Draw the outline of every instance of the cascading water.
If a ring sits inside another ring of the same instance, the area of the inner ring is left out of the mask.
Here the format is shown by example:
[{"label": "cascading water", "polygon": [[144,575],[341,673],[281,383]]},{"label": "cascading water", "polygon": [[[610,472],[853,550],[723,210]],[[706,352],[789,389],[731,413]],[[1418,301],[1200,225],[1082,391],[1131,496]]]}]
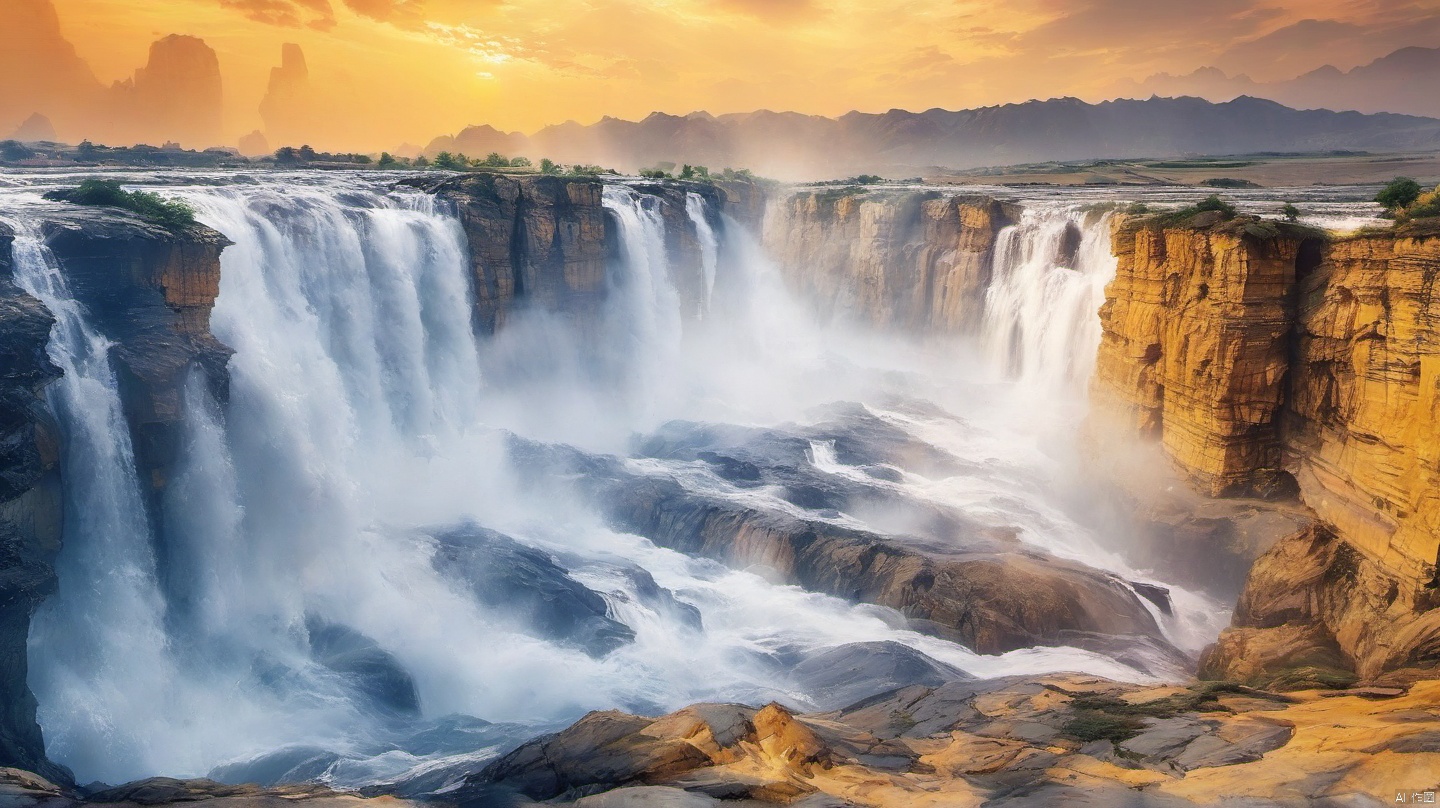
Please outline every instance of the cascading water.
[{"label": "cascading water", "polygon": [[1105,285],[1114,277],[1116,261],[1109,248],[1109,216],[1070,207],[1031,207],[1026,208],[1020,222],[1002,229],[994,251],[992,279],[987,291],[982,333],[984,346],[992,361],[1026,386],[1081,387],[1088,381],[1100,340],[1100,325],[1096,314],[1104,300]]},{"label": "cascading water", "polygon": [[[909,342],[827,331],[808,319],[750,236],[693,194],[684,203],[701,255],[706,305],[698,322],[685,321],[657,197],[620,184],[606,185],[603,203],[618,224],[621,254],[596,331],[579,331],[541,312],[521,312],[496,339],[478,339],[472,329],[468,255],[459,219],[431,196],[395,192],[343,177],[183,190],[202,220],[229,237],[211,331],[233,350],[229,401],[215,402],[197,369],[185,389],[184,447],[160,514],[145,514],[103,337],[89,330],[36,236],[16,241],[27,284],[59,317],[51,350],[67,373],[52,402],[66,426],[69,507],[81,517],[67,531],[60,591],[35,621],[32,676],[51,753],[84,780],[207,773],[232,779],[321,778],[348,786],[387,781],[450,761],[470,765],[496,748],[593,709],[616,707],[652,713],[703,700],[808,702],[813,696],[778,674],[775,660],[855,641],[892,640],[982,677],[1070,669],[1139,680],[1150,674],[1075,648],[1035,648],[992,657],[898,627],[893,613],[768,583],[762,576],[683,556],[607,527],[592,507],[560,487],[536,489],[511,464],[504,431],[542,440],[574,434],[611,449],[672,419],[783,427],[815,420],[817,409],[848,401],[931,446],[974,460],[984,472],[937,480],[906,471],[889,484],[841,463],[830,445],[817,443],[807,460],[818,470],[1020,528],[1025,541],[1128,574],[1042,493],[1055,464],[1016,423],[1014,399],[949,354],[920,352]],[[1019,336],[1004,352],[1033,376],[1086,373],[1080,354],[1092,324],[1056,319],[1062,304],[1093,320],[1093,292],[1106,270],[1088,233],[1076,283],[1052,277],[1038,300],[1023,296],[1027,283],[1052,271],[1064,215],[1021,224],[1005,238],[986,333]],[[624,624],[635,639],[601,656],[518,624],[514,611],[485,600],[441,562],[476,534],[453,529],[478,523],[555,554],[572,581],[601,594],[604,618]],[[795,510],[773,490],[731,488],[699,464],[635,458],[632,468],[671,476],[708,497],[739,497],[759,508]],[[446,715],[525,723],[504,738]],[[1177,590],[1175,626],[1208,607]],[[150,523],[164,524],[163,575],[156,575]],[[863,525],[866,515],[809,513],[807,517]],[[386,676],[357,679],[355,655]],[[600,356],[601,374],[583,360]]]},{"label": "cascading water", "polygon": [[[19,221],[13,247],[16,284],[45,304],[55,317],[48,353],[64,375],[48,394],[63,430],[65,484],[67,488],[64,541],[67,549],[57,567],[60,588],[69,596],[49,600],[33,619],[30,682],[41,703],[40,722],[48,729],[50,750],[59,759],[80,761],[106,774],[135,768],[142,761],[131,755],[134,740],[166,720],[164,705],[171,696],[175,677],[165,629],[165,603],[159,589],[146,512],[107,338],[94,331],[39,233]],[[158,706],[150,715],[139,715],[125,708],[130,701]]]},{"label": "cascading water", "polygon": [[687,214],[695,229],[700,243],[702,264],[705,282],[707,309],[714,292],[719,252],[719,244],[717,236],[709,221],[704,200],[698,193],[687,193],[686,202]]}]

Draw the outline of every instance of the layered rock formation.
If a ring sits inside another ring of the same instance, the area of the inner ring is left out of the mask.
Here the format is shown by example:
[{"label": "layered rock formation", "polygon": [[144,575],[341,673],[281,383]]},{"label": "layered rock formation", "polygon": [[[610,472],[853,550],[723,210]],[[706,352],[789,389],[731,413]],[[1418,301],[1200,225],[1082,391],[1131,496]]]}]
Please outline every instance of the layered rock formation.
[{"label": "layered rock formation", "polygon": [[535,801],[581,806],[709,806],[734,801],[825,806],[1164,806],[1237,804],[1278,807],[1318,804],[1367,804],[1377,796],[1431,786],[1397,786],[1396,780],[1424,779],[1440,762],[1433,707],[1440,685],[1429,682],[1410,691],[1361,691],[1329,699],[1312,692],[1295,698],[1241,688],[1142,688],[1073,676],[908,687],[828,713],[800,716],[778,704],[757,708],[730,704],[697,705],[656,719],[615,712],[593,713],[565,731],[533,741],[488,765],[449,796],[468,802],[499,806],[528,805]]},{"label": "layered rock formation", "polygon": [[488,174],[472,174],[435,181],[422,178],[414,183],[456,206],[470,246],[478,327],[485,333],[495,333],[521,304],[528,304],[581,320],[593,316],[605,291],[607,247],[607,224],[601,198],[603,185],[599,180]]},{"label": "layered rock formation", "polygon": [[1101,313],[1104,335],[1094,378],[1094,397],[1102,412],[1125,419],[1134,432],[1157,439],[1198,489],[1214,496],[1243,495],[1271,489],[1280,483],[1281,447],[1276,421],[1284,398],[1284,378],[1290,362],[1288,338],[1295,315],[1292,291],[1299,269],[1298,257],[1309,233],[1297,227],[1245,220],[1221,221],[1219,213],[1199,215],[1184,228],[1162,228],[1135,221],[1117,227],[1113,240],[1119,266]]},{"label": "layered rock formation", "polygon": [[1440,623],[1434,580],[1440,533],[1437,452],[1437,316],[1431,291],[1440,268],[1440,229],[1427,224],[1339,239],[1249,217],[1222,222],[1212,215],[1182,222],[1134,221],[1118,225],[1114,242],[1121,264],[1102,313],[1105,335],[1092,392],[1103,419],[1119,422],[1122,433],[1156,439],[1174,466],[1200,490],[1212,496],[1297,494],[1323,523],[1282,539],[1253,569],[1231,630],[1205,659],[1205,674],[1258,680],[1312,668],[1371,678],[1403,668],[1435,669]]},{"label": "layered rock formation", "polygon": [[97,329],[115,343],[111,353],[131,429],[141,479],[149,483],[156,498],[162,494],[178,450],[183,393],[189,368],[201,367],[216,399],[226,396],[228,350],[209,333],[209,315],[219,289],[221,251],[230,243],[221,234],[198,224],[173,230],[118,210],[89,208],[60,211],[48,217],[42,227],[46,240],[69,281],[75,298],[86,306]]},{"label": "layered rock formation", "polygon": [[764,222],[763,241],[805,299],[813,301],[825,316],[846,315],[883,328],[966,332],[978,326],[992,269],[992,252],[1000,229],[1018,219],[1019,207],[982,197],[947,196],[937,192],[865,192],[851,187],[831,190],[797,193],[772,205]]},{"label": "layered rock formation", "polygon": [[[597,178],[477,173],[436,180],[422,179],[407,181],[455,205],[468,238],[475,291],[477,323],[483,333],[495,333],[519,309],[528,306],[556,314],[584,328],[595,321],[612,279],[610,266],[622,247],[616,225],[602,203],[604,183]],[[693,317],[703,309],[706,294],[702,251],[696,230],[687,213],[686,195],[696,193],[707,199],[712,228],[719,230],[720,192],[711,185],[667,182],[635,184],[634,191],[654,201],[650,203],[663,220],[670,271],[687,313]]]},{"label": "layered rock formation", "polygon": [[132,80],[118,84],[110,91],[117,118],[128,123],[130,129],[122,129],[114,135],[121,142],[154,142],[176,141],[191,148],[205,148],[222,143],[223,92],[218,58],[215,51],[199,38],[172,34],[153,43],[145,66],[137,70]]},{"label": "layered rock formation", "polygon": [[63,35],[59,18],[51,0],[11,0],[0,7],[0,30],[5,31],[5,46],[0,49],[0,133],[8,135],[37,113],[52,121],[62,132],[73,133],[90,121],[103,92],[102,86],[89,67]]},{"label": "layered rock formation", "polygon": [[[957,512],[905,498],[878,479],[873,486],[816,471],[805,458],[811,441],[834,441],[847,462],[881,475],[900,467],[943,478],[964,472],[942,452],[903,440],[872,415],[852,413],[798,433],[674,422],[640,443],[639,456],[667,462],[704,463],[728,484],[725,488],[699,487],[658,471],[640,471],[622,459],[514,440],[511,455],[542,486],[557,486],[574,479],[618,529],[644,536],[655,544],[847,600],[889,607],[909,619],[912,629],[958,642],[980,653],[1001,653],[1038,645],[1069,645],[1094,648],[1145,669],[1147,659],[1170,659],[1168,670],[1180,670],[1186,663],[1165,641],[1143,598],[1149,598],[1161,611],[1170,609],[1168,593],[1158,587],[1143,588],[1110,574],[1024,546],[1010,529],[983,526]],[[888,533],[837,520],[841,512],[860,515],[880,512],[904,527]],[[773,506],[745,492],[777,491]]]},{"label": "layered rock formation", "polygon": [[[110,355],[117,372],[142,480],[148,482],[153,503],[162,496],[179,443],[182,393],[190,367],[203,368],[215,394],[224,396],[228,352],[209,333],[209,312],[218,291],[219,254],[227,243],[220,234],[198,225],[171,230],[114,209],[71,208],[47,209],[39,226],[79,301],[86,306],[99,330],[115,343]],[[26,685],[26,639],[32,612],[55,585],[53,563],[60,547],[61,523],[58,435],[40,395],[41,388],[59,375],[45,353],[52,319],[39,302],[18,291],[10,280],[10,233],[0,232],[0,385],[0,585],[0,693],[4,696],[0,719],[0,765],[19,765],[64,783],[69,774],[47,762],[35,716],[35,702]]]}]

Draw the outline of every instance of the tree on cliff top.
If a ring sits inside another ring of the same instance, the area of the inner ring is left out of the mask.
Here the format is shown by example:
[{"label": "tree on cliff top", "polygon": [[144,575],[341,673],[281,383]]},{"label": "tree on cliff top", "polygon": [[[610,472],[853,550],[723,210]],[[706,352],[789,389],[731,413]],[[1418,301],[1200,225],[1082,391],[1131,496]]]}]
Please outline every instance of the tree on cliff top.
[{"label": "tree on cliff top", "polygon": [[168,200],[156,194],[140,191],[126,192],[116,180],[86,179],[78,188],[53,191],[45,195],[48,199],[82,205],[112,207],[128,210],[170,228],[186,226],[195,222],[193,209],[182,201]]},{"label": "tree on cliff top", "polygon": [[1406,177],[1399,177],[1392,181],[1375,197],[1375,201],[1381,205],[1389,215],[1395,215],[1411,205],[1419,198],[1422,192],[1422,188],[1416,180]]}]

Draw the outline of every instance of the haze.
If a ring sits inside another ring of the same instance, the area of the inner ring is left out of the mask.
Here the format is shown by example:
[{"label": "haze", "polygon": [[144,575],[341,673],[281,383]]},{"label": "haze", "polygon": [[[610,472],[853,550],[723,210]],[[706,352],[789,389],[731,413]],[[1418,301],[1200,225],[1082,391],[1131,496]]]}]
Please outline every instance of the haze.
[{"label": "haze", "polygon": [[[314,97],[304,129],[317,147],[370,150],[416,144],[479,122],[526,132],[571,119],[588,123],[604,116],[639,118],[653,111],[730,113],[765,108],[833,116],[852,110],[959,108],[1068,95],[1094,100],[1148,92],[1143,82],[1155,73],[1184,74],[1207,65],[1260,82],[1287,80],[1327,64],[1346,71],[1406,46],[1440,46],[1440,2],[1219,0],[1206,3],[1156,3],[1132,0],[973,2],[846,0],[509,0],[53,0],[61,33],[103,86],[130,78],[145,61],[152,42],[173,33],[197,36],[216,51],[224,89],[221,141],[230,146],[249,131],[267,129],[259,110],[284,43],[299,44],[308,63]],[[5,135],[35,110],[20,109],[0,99],[0,133]],[[18,0],[10,12],[41,13],[46,0]]]}]

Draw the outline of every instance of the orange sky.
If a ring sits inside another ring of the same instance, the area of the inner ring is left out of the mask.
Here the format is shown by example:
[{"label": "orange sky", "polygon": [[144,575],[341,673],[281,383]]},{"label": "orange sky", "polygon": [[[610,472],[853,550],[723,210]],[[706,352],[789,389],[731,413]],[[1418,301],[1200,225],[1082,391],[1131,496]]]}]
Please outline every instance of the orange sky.
[{"label": "orange sky", "polygon": [[955,108],[1062,95],[1100,99],[1117,80],[1214,65],[1261,80],[1286,78],[1329,62],[1346,69],[1407,45],[1440,46],[1440,0],[1007,0],[1003,3],[966,0],[297,0],[55,0],[64,31],[103,82],[124,78],[144,62],[150,42],[171,32],[199,35],[218,51],[227,88],[227,130],[237,136],[260,126],[257,108],[283,41],[303,45],[313,79],[329,100],[329,148],[382,148],[405,142],[420,143],[475,122],[528,131],[572,118],[587,123],[607,114],[632,119],[656,110],[729,112],[768,108],[832,115],[859,110]]}]

